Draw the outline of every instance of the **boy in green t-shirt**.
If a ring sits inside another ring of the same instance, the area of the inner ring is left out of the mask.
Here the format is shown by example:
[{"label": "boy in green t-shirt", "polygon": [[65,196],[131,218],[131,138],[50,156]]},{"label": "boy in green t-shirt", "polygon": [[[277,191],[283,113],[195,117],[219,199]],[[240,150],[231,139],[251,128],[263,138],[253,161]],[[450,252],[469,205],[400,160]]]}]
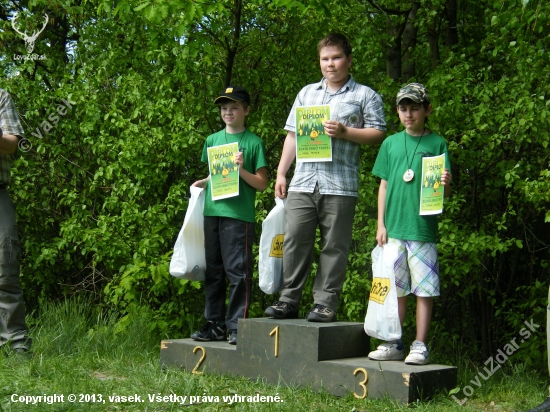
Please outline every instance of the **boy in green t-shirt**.
[{"label": "boy in green t-shirt", "polygon": [[[247,318],[251,297],[251,283],[253,268],[252,246],[255,235],[254,225],[255,219],[255,194],[257,190],[263,191],[268,187],[267,166],[264,143],[260,138],[245,127],[245,119],[249,113],[250,95],[242,86],[228,86],[213,102],[219,105],[222,119],[226,125],[224,129],[208,137],[203,148],[202,161],[208,162],[207,148],[238,142],[238,151],[235,155],[235,162],[239,167],[239,195],[212,201],[210,174],[207,178],[195,182],[193,186],[205,188],[204,227],[206,265],[204,286],[206,296],[205,317],[209,321],[190,337],[196,341],[225,340],[226,333],[229,329],[229,343],[236,345],[238,319]],[[226,294],[226,278],[230,285],[227,312],[225,308]]]},{"label": "boy in green t-shirt", "polygon": [[[408,364],[429,364],[429,351],[425,344],[431,317],[434,296],[439,296],[439,269],[436,246],[437,222],[437,215],[420,215],[420,196],[422,181],[422,158],[445,154],[445,169],[437,183],[443,185],[445,198],[451,194],[451,176],[447,145],[444,139],[426,128],[426,120],[432,110],[429,96],[424,86],[418,83],[411,83],[400,90],[397,96],[397,112],[405,130],[389,137],[383,142],[373,169],[373,174],[381,178],[378,199],[378,229],[376,238],[379,245],[393,244],[397,251],[393,265],[398,299],[399,316],[402,326],[405,315],[407,295],[411,293],[417,295],[416,330],[416,339],[412,344],[410,352],[404,362]],[[401,340],[380,344],[377,349],[369,353],[369,358],[376,360],[400,360],[404,358],[404,352]]]}]

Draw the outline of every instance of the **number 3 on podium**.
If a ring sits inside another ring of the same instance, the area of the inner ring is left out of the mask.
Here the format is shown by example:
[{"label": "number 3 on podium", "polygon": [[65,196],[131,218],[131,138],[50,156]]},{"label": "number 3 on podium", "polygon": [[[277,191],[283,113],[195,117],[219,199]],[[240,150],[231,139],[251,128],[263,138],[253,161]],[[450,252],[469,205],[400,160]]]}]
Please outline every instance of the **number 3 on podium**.
[{"label": "number 3 on podium", "polygon": [[363,390],[363,394],[362,395],[358,395],[358,394],[354,392],[354,396],[359,399],[363,399],[367,397],[368,391],[366,385],[366,384],[368,380],[368,375],[367,371],[363,368],[357,368],[354,372],[354,377],[355,375],[356,377],[359,372],[363,373],[365,377],[363,381],[359,382],[359,386],[364,389]]}]

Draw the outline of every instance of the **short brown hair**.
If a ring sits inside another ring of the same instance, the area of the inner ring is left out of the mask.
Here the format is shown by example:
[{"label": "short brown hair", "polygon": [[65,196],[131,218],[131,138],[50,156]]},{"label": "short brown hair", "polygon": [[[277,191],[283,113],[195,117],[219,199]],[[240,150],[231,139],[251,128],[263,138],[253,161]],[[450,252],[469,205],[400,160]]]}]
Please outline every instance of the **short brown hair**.
[{"label": "short brown hair", "polygon": [[352,53],[352,47],[347,37],[342,34],[338,33],[330,33],[322,39],[319,43],[317,49],[319,55],[321,50],[321,49],[328,46],[339,46],[344,53],[348,58]]},{"label": "short brown hair", "polygon": [[425,100],[419,103],[416,102],[409,98],[402,98],[397,105],[397,107],[402,106],[407,106],[417,104],[423,106],[425,110],[427,110],[430,104],[430,102],[429,100]]},{"label": "short brown hair", "polygon": [[219,107],[224,104],[232,103],[236,103],[240,104],[243,108],[245,111],[249,106],[249,104],[248,103],[244,101],[240,101],[234,100],[227,98],[219,98],[218,100],[217,98],[216,104]]}]

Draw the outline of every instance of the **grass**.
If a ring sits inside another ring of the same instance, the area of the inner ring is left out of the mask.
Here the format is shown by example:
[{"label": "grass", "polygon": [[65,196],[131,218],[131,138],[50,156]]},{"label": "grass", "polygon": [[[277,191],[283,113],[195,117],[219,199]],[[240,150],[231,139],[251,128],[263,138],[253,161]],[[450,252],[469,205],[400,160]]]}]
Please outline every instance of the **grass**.
[{"label": "grass", "polygon": [[[159,342],[164,338],[147,332],[147,314],[123,331],[117,331],[117,317],[105,315],[88,305],[73,300],[54,305],[45,305],[41,313],[31,320],[33,343],[32,355],[26,357],[3,350],[0,355],[0,411],[195,411],[241,410],[248,411],[402,411],[411,409],[421,411],[505,411],[526,410],[542,402],[548,394],[546,390],[549,383],[547,376],[519,365],[507,365],[481,384],[480,388],[469,383],[478,372],[471,363],[459,360],[459,384],[473,386],[475,391],[462,407],[446,394],[439,394],[432,400],[407,406],[391,400],[359,400],[350,395],[340,398],[302,388],[268,385],[259,380],[253,382],[243,379],[214,375],[195,375],[175,369],[162,370],[159,366]],[[279,396],[283,403],[223,403],[223,397],[236,395],[244,396]],[[64,396],[63,402],[49,404],[43,400],[33,405],[11,401],[24,399],[20,396],[51,396],[55,394]],[[149,401],[149,395],[167,397],[176,395],[188,397],[184,403],[169,401]],[[221,402],[205,402],[190,404],[189,397],[218,396]],[[122,397],[140,396],[143,402],[132,400],[124,402]],[[67,399],[70,393],[78,396],[75,403]],[[465,397],[461,392],[455,395],[459,400]]]}]

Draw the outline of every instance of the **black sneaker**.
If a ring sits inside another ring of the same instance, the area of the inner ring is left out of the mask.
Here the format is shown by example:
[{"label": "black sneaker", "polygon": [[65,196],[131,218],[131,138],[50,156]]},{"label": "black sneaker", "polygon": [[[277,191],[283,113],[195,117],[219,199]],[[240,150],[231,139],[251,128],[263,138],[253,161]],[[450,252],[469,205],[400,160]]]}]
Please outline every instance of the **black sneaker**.
[{"label": "black sneaker", "polygon": [[229,336],[228,343],[232,345],[236,345],[237,343],[237,330],[235,329],[230,329],[229,332]]},{"label": "black sneaker", "polygon": [[323,305],[315,304],[307,316],[307,320],[311,322],[331,322],[336,321],[336,314],[334,311]]},{"label": "black sneaker", "polygon": [[191,339],[198,341],[213,341],[211,340],[220,341],[226,339],[226,328],[224,324],[220,322],[216,321],[208,321],[205,325],[191,335]]},{"label": "black sneaker", "polygon": [[534,408],[529,410],[528,412],[545,412],[550,410],[550,397],[548,397],[543,403]]},{"label": "black sneaker", "polygon": [[263,312],[268,316],[278,319],[289,319],[298,317],[298,310],[293,308],[293,307],[289,302],[277,301],[273,305],[269,307]]}]

